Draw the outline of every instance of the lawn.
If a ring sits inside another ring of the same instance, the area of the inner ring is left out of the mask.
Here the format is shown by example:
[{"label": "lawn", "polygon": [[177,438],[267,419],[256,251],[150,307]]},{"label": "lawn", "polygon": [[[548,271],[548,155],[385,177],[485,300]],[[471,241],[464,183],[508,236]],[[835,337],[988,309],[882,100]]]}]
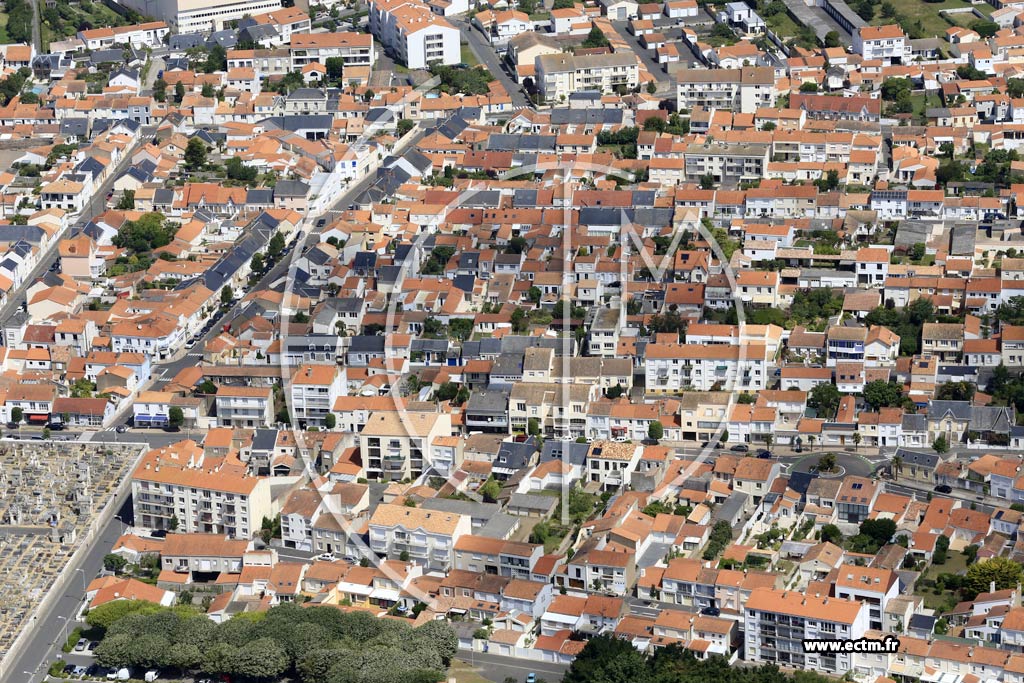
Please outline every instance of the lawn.
[{"label": "lawn", "polygon": [[491,683],[490,681],[479,674],[477,669],[473,667],[467,662],[457,659],[453,659],[449,669],[448,676],[456,681],[456,683]]},{"label": "lawn", "polygon": [[7,13],[0,12],[0,44],[9,44],[13,42],[7,33],[6,29],[9,17]]},{"label": "lawn", "polygon": [[468,44],[463,44],[461,47],[461,61],[471,67],[478,65],[479,62]]},{"label": "lawn", "polygon": [[767,18],[766,21],[768,27],[778,36],[784,38],[795,37],[799,33],[800,27],[787,12],[781,12]]},{"label": "lawn", "polygon": [[[893,5],[898,16],[914,20],[920,20],[923,29],[927,37],[942,36],[951,25],[940,13],[942,10],[968,8],[973,7],[970,3],[963,0],[945,0],[939,3],[922,2],[921,0],[886,0]],[[878,11],[870,23],[876,25],[895,23],[893,19],[883,17]],[[971,15],[969,22],[978,19]]]},{"label": "lawn", "polygon": [[[946,563],[941,565],[931,565],[926,569],[921,578],[925,580],[934,581],[939,574],[965,574],[967,566],[967,558],[960,552],[949,550]],[[932,609],[944,608],[944,604],[953,592],[947,589],[936,595],[933,588],[922,588],[919,594],[923,597],[926,607]]]}]

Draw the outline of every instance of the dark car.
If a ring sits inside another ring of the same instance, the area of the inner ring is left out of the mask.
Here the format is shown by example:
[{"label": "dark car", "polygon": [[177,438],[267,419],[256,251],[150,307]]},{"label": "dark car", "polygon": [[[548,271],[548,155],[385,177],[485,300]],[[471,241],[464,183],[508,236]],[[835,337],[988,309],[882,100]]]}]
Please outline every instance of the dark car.
[{"label": "dark car", "polygon": [[941,484],[934,487],[934,491],[945,494],[948,494],[952,492],[952,486]]},{"label": "dark car", "polygon": [[730,451],[738,453],[745,453],[749,452],[749,446],[745,444],[738,444],[731,447]]},{"label": "dark car", "polygon": [[763,459],[767,459],[771,457],[771,452],[766,449],[759,449],[757,452],[757,457]]},{"label": "dark car", "polygon": [[720,608],[714,607],[706,607],[699,612],[704,615],[711,616],[716,616],[714,617],[720,616],[721,612]]}]

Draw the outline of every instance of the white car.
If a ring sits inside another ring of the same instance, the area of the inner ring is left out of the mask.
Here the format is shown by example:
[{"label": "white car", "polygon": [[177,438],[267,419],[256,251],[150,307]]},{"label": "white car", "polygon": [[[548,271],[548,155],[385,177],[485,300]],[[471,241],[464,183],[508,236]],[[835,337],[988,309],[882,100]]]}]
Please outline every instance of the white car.
[{"label": "white car", "polygon": [[329,562],[333,562],[335,559],[334,555],[330,553],[325,553],[318,555],[315,559],[319,561]]}]

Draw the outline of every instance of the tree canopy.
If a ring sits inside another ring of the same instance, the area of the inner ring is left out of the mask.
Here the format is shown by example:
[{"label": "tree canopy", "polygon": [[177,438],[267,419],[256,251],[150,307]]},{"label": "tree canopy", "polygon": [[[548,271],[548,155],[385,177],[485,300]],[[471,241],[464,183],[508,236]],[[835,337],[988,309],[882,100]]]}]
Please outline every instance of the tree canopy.
[{"label": "tree canopy", "polygon": [[131,666],[203,671],[207,674],[235,676],[250,680],[272,680],[293,672],[304,683],[435,683],[441,680],[457,650],[458,640],[451,626],[437,620],[416,628],[400,620],[381,620],[363,612],[347,613],[328,607],[304,608],[294,604],[277,605],[264,613],[243,614],[217,625],[191,607],[164,608],[135,601],[116,601],[90,612],[89,623],[107,629],[95,655],[103,666]]}]

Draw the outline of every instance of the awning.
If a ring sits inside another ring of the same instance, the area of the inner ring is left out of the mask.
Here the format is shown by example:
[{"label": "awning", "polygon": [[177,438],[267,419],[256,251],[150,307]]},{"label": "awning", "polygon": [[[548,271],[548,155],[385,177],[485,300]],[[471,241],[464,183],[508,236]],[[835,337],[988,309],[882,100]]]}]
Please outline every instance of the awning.
[{"label": "awning", "polygon": [[49,414],[33,414],[27,416],[28,421],[32,423],[45,423],[49,421]]}]

